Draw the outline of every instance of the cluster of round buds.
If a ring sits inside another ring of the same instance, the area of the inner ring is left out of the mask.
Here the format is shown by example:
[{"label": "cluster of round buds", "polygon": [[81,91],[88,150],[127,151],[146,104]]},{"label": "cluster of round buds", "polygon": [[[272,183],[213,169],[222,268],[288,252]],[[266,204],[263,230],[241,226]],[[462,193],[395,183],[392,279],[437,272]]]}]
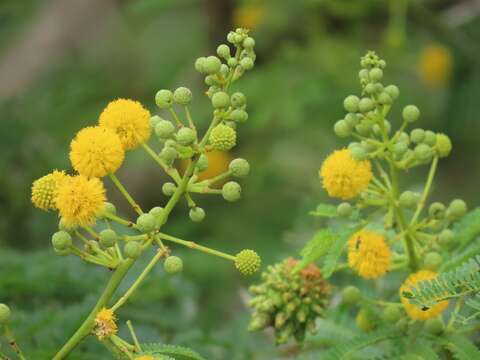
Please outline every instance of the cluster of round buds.
[{"label": "cluster of round buds", "polygon": [[274,327],[276,342],[280,344],[286,342],[292,337],[298,342],[303,342],[307,331],[313,334],[316,330],[315,320],[324,314],[325,309],[329,302],[330,286],[321,275],[320,271],[316,265],[312,264],[298,272],[294,270],[299,261],[290,258],[270,267],[262,274],[262,283],[250,287],[249,290],[252,295],[249,305],[254,310],[248,330],[255,331],[270,327]]}]

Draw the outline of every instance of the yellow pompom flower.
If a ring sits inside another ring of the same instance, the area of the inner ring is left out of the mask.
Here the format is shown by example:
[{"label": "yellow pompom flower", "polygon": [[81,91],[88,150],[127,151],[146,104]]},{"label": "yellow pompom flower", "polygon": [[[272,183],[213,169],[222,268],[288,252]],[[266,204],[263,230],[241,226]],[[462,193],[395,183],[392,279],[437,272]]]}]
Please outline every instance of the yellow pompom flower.
[{"label": "yellow pompom flower", "polygon": [[246,4],[248,5],[243,5],[236,8],[233,13],[233,22],[236,27],[244,28],[252,30],[256,29],[261,23],[264,17],[265,11],[263,5],[251,4]]},{"label": "yellow pompom flower", "polygon": [[453,64],[453,60],[450,51],[444,46],[440,44],[433,44],[424,48],[420,55],[418,66],[420,76],[423,82],[428,86],[432,88],[442,88],[447,85],[451,77]]},{"label": "yellow pompom flower", "polygon": [[327,190],[328,196],[343,199],[350,199],[356,196],[367,188],[373,176],[369,160],[359,161],[354,160],[349,149],[336,150],[326,158],[321,167],[319,174],[323,181],[323,187]]},{"label": "yellow pompom flower", "polygon": [[103,127],[97,126],[95,127],[88,127],[80,130],[71,143],[70,159],[73,167],[77,172],[88,177],[102,177],[110,173],[114,173],[121,165],[124,159],[124,150],[119,137],[113,130]]},{"label": "yellow pompom flower", "polygon": [[117,333],[118,329],[116,322],[116,318],[112,310],[104,308],[98,312],[95,318],[95,323],[94,332],[96,336],[97,336],[99,340],[103,340]]},{"label": "yellow pompom flower", "polygon": [[353,234],[348,243],[348,265],[362,277],[366,279],[372,279],[384,276],[390,267],[391,255],[391,251],[385,241],[385,237],[380,234],[364,229]]},{"label": "yellow pompom flower", "polygon": [[411,287],[417,285],[421,281],[434,279],[437,275],[437,273],[433,271],[425,270],[421,270],[417,272],[412,274],[406,279],[402,285],[399,290],[400,296],[401,301],[409,317],[414,320],[427,320],[435,317],[442,313],[448,307],[449,301],[447,300],[441,301],[429,308],[424,310],[416,305],[410,303],[410,301],[401,294],[405,291],[410,291]]},{"label": "yellow pompom flower", "polygon": [[88,178],[82,174],[69,178],[59,187],[57,196],[55,201],[61,217],[67,227],[82,226],[88,226],[94,224],[96,217],[101,214],[104,208],[104,203],[106,200],[105,189],[102,182],[97,178]]},{"label": "yellow pompom flower", "polygon": [[64,171],[60,171],[54,170],[53,172],[38,179],[33,182],[31,192],[31,200],[34,206],[38,208],[46,211],[50,210],[54,210],[58,207],[56,207],[55,199],[57,195],[59,186],[61,185],[68,176],[66,175]]},{"label": "yellow pompom flower", "polygon": [[151,116],[149,111],[143,107],[140,102],[128,99],[117,99],[108,104],[99,117],[99,124],[104,127],[109,128],[115,131],[119,137],[125,150],[132,149],[145,142],[149,139],[151,132],[150,122],[149,120]]}]

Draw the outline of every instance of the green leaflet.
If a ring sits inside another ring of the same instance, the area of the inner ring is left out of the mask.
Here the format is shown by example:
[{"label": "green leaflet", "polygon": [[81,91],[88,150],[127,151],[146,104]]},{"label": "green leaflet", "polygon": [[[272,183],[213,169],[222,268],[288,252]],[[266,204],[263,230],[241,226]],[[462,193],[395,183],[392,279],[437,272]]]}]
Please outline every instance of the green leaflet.
[{"label": "green leaflet", "polygon": [[337,207],[333,205],[324,203],[321,203],[317,206],[316,210],[310,212],[309,214],[313,216],[321,217],[325,217],[332,218],[337,216]]},{"label": "green leaflet", "polygon": [[309,242],[305,246],[300,253],[303,259],[299,262],[295,268],[295,272],[301,270],[327,253],[330,248],[334,242],[336,238],[336,234],[327,228],[328,229],[323,229],[317,232]]},{"label": "green leaflet", "polygon": [[196,352],[188,348],[174,345],[168,345],[162,344],[155,343],[151,344],[142,344],[143,354],[154,355],[158,356],[159,355],[163,356],[162,360],[205,360],[205,358],[200,355]]},{"label": "green leaflet", "polygon": [[343,230],[335,235],[335,241],[332,246],[328,250],[322,268],[322,273],[325,278],[329,278],[333,273],[340,257],[343,249],[345,245],[353,233],[354,233],[358,230],[358,226]]},{"label": "green leaflet", "polygon": [[453,355],[455,359],[460,360],[465,360],[480,359],[480,352],[478,348],[467,338],[459,335],[451,335],[439,340],[443,346],[449,350]]},{"label": "green leaflet", "polygon": [[453,230],[455,234],[457,240],[460,245],[460,248],[464,248],[473,238],[480,234],[480,208],[475,208],[477,209],[471,211],[462,218],[459,222],[454,225]]}]

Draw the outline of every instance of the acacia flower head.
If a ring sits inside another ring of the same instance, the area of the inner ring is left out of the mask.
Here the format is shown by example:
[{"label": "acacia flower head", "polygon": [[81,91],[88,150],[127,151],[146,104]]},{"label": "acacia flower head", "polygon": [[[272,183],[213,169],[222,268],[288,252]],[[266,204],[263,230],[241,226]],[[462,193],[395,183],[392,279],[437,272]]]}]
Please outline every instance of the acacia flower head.
[{"label": "acacia flower head", "polygon": [[94,332],[96,336],[97,336],[99,340],[103,340],[117,333],[118,329],[116,322],[116,317],[111,309],[104,308],[98,312],[95,318],[95,323]]},{"label": "acacia flower head", "polygon": [[147,141],[151,133],[150,121],[149,120],[151,116],[149,111],[143,107],[143,106],[140,102],[128,99],[122,99],[120,98],[109,103],[99,117],[99,125],[114,130],[118,135],[125,150],[132,149]]},{"label": "acacia flower head", "polygon": [[358,161],[353,158],[350,148],[335,151],[326,158],[321,167],[319,174],[323,181],[323,187],[327,190],[328,196],[343,199],[350,199],[356,196],[367,188],[373,176],[371,168],[371,164],[368,160]]},{"label": "acacia flower head", "polygon": [[87,127],[79,131],[71,143],[70,159],[74,169],[84,176],[91,177],[102,177],[110,173],[114,173],[121,165],[124,159],[124,150],[119,137],[115,131],[104,127],[96,126],[94,127]]},{"label": "acacia flower head", "polygon": [[364,229],[353,234],[348,243],[348,264],[353,269],[363,278],[368,279],[378,278],[384,276],[389,269],[391,258],[391,252],[385,241],[385,237],[380,234]]},{"label": "acacia flower head", "polygon": [[448,307],[449,301],[447,300],[441,301],[437,303],[429,308],[425,310],[415,305],[410,303],[409,299],[408,299],[401,294],[406,291],[410,291],[413,286],[417,285],[420,281],[429,280],[436,278],[437,274],[436,272],[428,270],[421,270],[417,272],[410,275],[404,282],[399,289],[400,297],[402,303],[408,316],[414,320],[427,320],[435,317],[442,313]]},{"label": "acacia flower head", "polygon": [[449,50],[444,46],[440,44],[433,44],[424,48],[420,55],[419,64],[418,63],[420,76],[426,85],[432,88],[442,88],[446,86],[451,78],[453,65],[453,59]]},{"label": "acacia flower head", "polygon": [[88,226],[93,224],[97,216],[102,213],[106,199],[105,190],[102,182],[97,178],[88,178],[82,174],[69,178],[59,187],[56,199],[56,204],[60,214],[66,226],[70,227],[79,226]]},{"label": "acacia flower head", "polygon": [[58,207],[56,207],[55,199],[57,195],[59,186],[63,183],[68,176],[66,175],[64,171],[60,171],[54,170],[53,172],[38,179],[33,182],[31,192],[31,200],[35,207],[46,211],[50,210],[54,210]]}]

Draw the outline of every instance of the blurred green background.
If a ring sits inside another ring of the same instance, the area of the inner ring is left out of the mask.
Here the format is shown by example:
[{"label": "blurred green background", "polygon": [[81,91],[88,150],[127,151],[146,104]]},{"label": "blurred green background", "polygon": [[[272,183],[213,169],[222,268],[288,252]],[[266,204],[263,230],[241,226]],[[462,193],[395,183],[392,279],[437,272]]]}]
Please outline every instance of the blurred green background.
[{"label": "blurred green background", "polygon": [[[0,301],[10,304],[15,314],[14,326],[19,341],[31,359],[49,359],[85,316],[108,277],[106,271],[80,262],[76,257],[56,258],[50,245],[50,234],[56,230],[57,216],[34,209],[30,202],[30,183],[54,168],[69,169],[68,152],[70,140],[81,127],[95,123],[101,110],[112,98],[123,97],[137,99],[156,114],[153,97],[157,89],[187,86],[194,90],[193,114],[200,127],[206,125],[210,110],[201,76],[192,69],[195,58],[212,53],[231,27],[250,27],[256,40],[257,66],[234,87],[248,96],[249,120],[239,131],[239,144],[230,156],[241,156],[251,161],[252,173],[243,183],[243,199],[233,205],[216,198],[199,198],[200,205],[207,210],[207,219],[199,225],[189,221],[186,204],[176,208],[165,231],[233,254],[243,248],[256,248],[266,265],[295,254],[315,230],[315,222],[307,214],[318,202],[327,200],[316,173],[324,157],[334,148],[346,145],[333,136],[332,124],[343,116],[342,98],[358,91],[359,58],[370,48],[387,60],[386,82],[397,84],[402,91],[390,121],[397,126],[401,107],[412,102],[422,110],[422,127],[449,133],[455,146],[451,156],[442,162],[434,195],[445,201],[456,195],[467,199],[472,208],[477,205],[480,159],[478,155],[480,74],[480,10],[476,1],[454,0],[411,1],[403,0],[284,0],[244,1],[222,0],[104,0],[0,0]],[[185,259],[185,270],[180,277],[166,276],[159,265],[129,304],[120,311],[119,317],[132,320],[143,342],[166,342],[191,346],[209,359],[274,359],[288,357],[288,348],[275,349],[268,334],[249,334],[246,330],[249,315],[245,307],[246,287],[258,278],[242,278],[228,262],[176,247],[174,251]],[[119,176],[146,209],[166,202],[159,189],[166,178],[141,151],[129,153]],[[108,359],[108,353],[92,338],[83,344],[71,359]],[[118,193],[107,183],[109,197],[123,213],[134,216]],[[424,175],[421,169],[403,180],[406,185],[416,184]],[[226,165],[225,155],[211,165],[220,169]],[[141,264],[131,272],[127,285],[141,269]],[[144,255],[143,265],[151,254]]]}]

